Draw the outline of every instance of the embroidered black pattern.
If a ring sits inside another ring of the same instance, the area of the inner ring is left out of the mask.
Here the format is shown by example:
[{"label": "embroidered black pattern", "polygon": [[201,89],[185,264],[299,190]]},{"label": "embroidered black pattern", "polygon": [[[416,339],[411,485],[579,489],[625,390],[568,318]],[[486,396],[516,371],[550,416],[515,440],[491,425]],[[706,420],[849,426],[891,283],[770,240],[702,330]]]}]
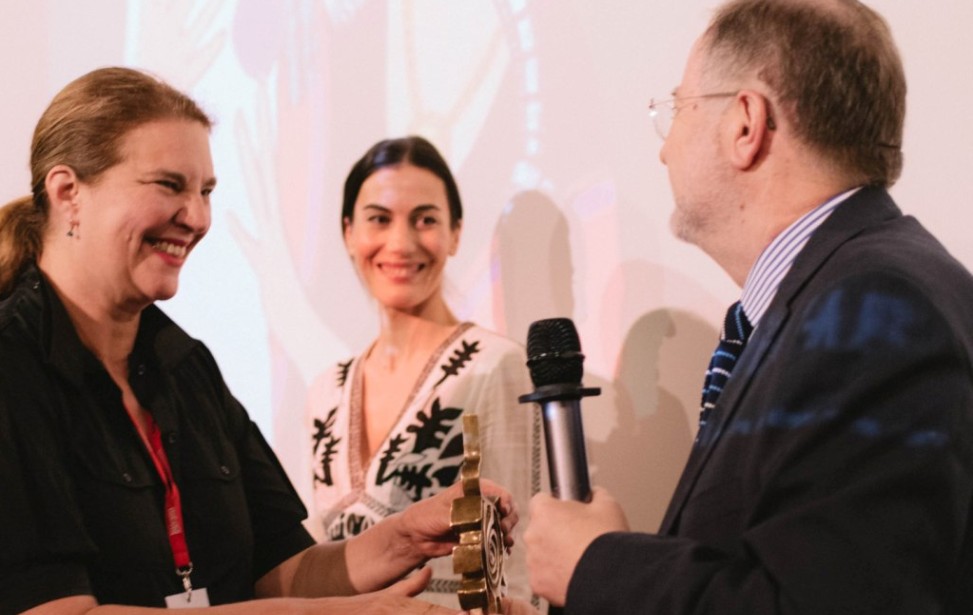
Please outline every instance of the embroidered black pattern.
[{"label": "embroidered black pattern", "polygon": [[387,448],[383,452],[376,478],[376,485],[380,486],[384,483],[397,477],[399,473],[399,469],[389,472],[389,467],[395,459],[405,441],[405,437],[397,433],[394,437],[390,438]]},{"label": "embroidered black pattern", "polygon": [[401,467],[398,471],[397,484],[406,491],[412,492],[411,496],[414,502],[423,498],[423,491],[434,486],[429,474],[432,464],[426,464],[420,468],[413,465],[406,465]]},{"label": "embroidered black pattern", "polygon": [[460,456],[463,454],[463,435],[462,432],[455,435],[446,446],[441,453],[440,458],[446,458]]},{"label": "embroidered black pattern", "polygon": [[341,363],[339,361],[338,367],[337,382],[338,388],[343,388],[347,380],[353,359],[349,359],[347,362]]},{"label": "embroidered black pattern", "polygon": [[425,450],[439,448],[443,442],[443,438],[452,428],[456,419],[463,413],[461,408],[441,408],[440,401],[438,397],[433,400],[428,417],[423,411],[418,412],[416,416],[418,424],[409,425],[406,429],[407,432],[415,434],[415,443],[413,449],[413,453],[420,453]]},{"label": "embroidered black pattern", "polygon": [[322,483],[329,486],[334,485],[331,470],[331,464],[336,453],[336,446],[342,440],[334,436],[333,430],[336,419],[337,407],[334,407],[328,414],[324,421],[315,418],[313,422],[314,430],[312,437],[313,444],[312,451],[316,457],[320,448],[324,444],[319,463],[320,474],[316,470],[314,474],[313,479],[315,483]]},{"label": "embroidered black pattern", "polygon": [[[462,446],[461,435],[453,436],[445,448],[439,451],[447,435],[456,427],[456,420],[463,412],[458,408],[443,408],[438,397],[432,403],[428,414],[422,411],[416,414],[416,422],[406,427],[406,433],[413,434],[414,442],[412,449],[404,454],[403,447],[410,438],[401,432],[390,439],[379,460],[379,466],[375,482],[378,487],[392,479],[415,502],[426,496],[426,490],[452,485],[458,475]],[[450,457],[456,457],[456,463],[444,466],[442,462]]]},{"label": "embroidered black pattern", "polygon": [[[458,429],[457,419],[462,415],[463,409],[443,406],[437,396],[427,409],[417,412],[412,422],[401,432],[390,438],[381,456],[375,481],[376,487],[392,481],[414,502],[454,483],[458,476],[462,457],[462,433],[450,434]],[[479,341],[468,342],[461,339],[460,346],[440,366],[444,374],[433,387],[437,387],[450,377],[459,375],[481,350]],[[411,451],[407,442],[412,440]]]},{"label": "embroidered black pattern", "polygon": [[330,540],[341,540],[361,533],[370,527],[373,523],[369,517],[354,513],[350,513],[342,512],[339,517],[328,529],[328,535]]},{"label": "embroidered black pattern", "polygon": [[439,485],[445,486],[452,485],[456,480],[458,476],[460,468],[459,463],[453,465],[445,466],[433,473],[433,478],[435,478]]},{"label": "embroidered black pattern", "polygon": [[468,343],[464,340],[461,340],[461,348],[455,350],[452,357],[449,358],[447,363],[440,366],[444,373],[442,377],[436,384],[437,387],[449,377],[457,375],[462,368],[471,360],[473,356],[480,351],[478,340]]},{"label": "embroidered black pattern", "polygon": [[434,578],[429,581],[425,591],[439,593],[455,593],[459,591],[461,584],[459,581],[435,578]]}]

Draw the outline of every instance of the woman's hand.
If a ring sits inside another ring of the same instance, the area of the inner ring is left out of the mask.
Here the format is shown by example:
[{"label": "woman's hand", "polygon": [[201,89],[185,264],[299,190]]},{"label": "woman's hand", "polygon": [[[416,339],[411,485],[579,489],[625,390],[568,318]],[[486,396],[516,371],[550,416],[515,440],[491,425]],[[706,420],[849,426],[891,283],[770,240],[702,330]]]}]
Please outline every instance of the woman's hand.
[{"label": "woman's hand", "polygon": [[[431,570],[423,569],[383,590],[351,597],[324,599],[318,603],[323,610],[311,609],[309,613],[333,615],[360,615],[366,613],[370,615],[459,615],[456,610],[438,606],[422,600],[410,597],[422,591],[431,577]],[[521,615],[519,611],[510,615]]]},{"label": "woman's hand", "polygon": [[[434,496],[412,504],[404,511],[390,516],[346,542],[345,555],[349,579],[356,591],[365,592],[382,589],[432,558],[448,555],[459,542],[450,525],[452,501],[463,495],[462,485],[455,484],[446,490]],[[510,493],[490,480],[480,480],[480,486],[483,496],[496,498],[508,547],[513,545],[511,533],[518,520],[518,515]]]},{"label": "woman's hand", "polygon": [[417,570],[413,573],[403,578],[386,588],[375,593],[376,595],[385,594],[393,596],[410,597],[418,596],[427,587],[432,575],[431,568],[424,567]]},{"label": "woman's hand", "polygon": [[[420,554],[426,559],[447,555],[457,543],[457,539],[450,525],[451,507],[453,500],[463,496],[462,485],[457,483],[446,490],[430,498],[414,503],[401,513],[398,529],[401,535],[401,548]],[[480,487],[482,496],[497,498],[497,506],[501,516],[501,525],[504,531],[506,547],[510,548],[513,544],[512,531],[519,519],[511,494],[501,487],[486,479],[480,479]]]}]

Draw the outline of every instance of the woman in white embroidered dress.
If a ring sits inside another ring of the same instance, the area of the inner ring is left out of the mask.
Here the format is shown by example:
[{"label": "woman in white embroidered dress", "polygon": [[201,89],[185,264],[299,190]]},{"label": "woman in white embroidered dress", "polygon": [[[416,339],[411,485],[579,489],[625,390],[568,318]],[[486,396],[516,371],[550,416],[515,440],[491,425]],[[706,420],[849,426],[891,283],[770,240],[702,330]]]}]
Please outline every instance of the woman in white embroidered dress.
[{"label": "woman in white embroidered dress", "polygon": [[[540,482],[540,438],[535,407],[517,403],[518,396],[532,390],[522,346],[474,324],[457,320],[443,297],[444,266],[459,246],[462,224],[462,208],[456,183],[445,161],[433,145],[419,136],[377,142],[353,167],[345,183],[341,222],[346,247],[363,285],[375,301],[379,312],[379,336],[359,355],[333,367],[317,378],[308,395],[316,524],[327,540],[340,540],[356,534],[389,515],[456,482],[462,458],[462,413],[478,414],[482,455],[481,474],[509,488],[522,512]],[[422,598],[448,606],[458,606],[456,579],[448,557],[432,561],[433,579]],[[505,567],[510,595],[530,598],[522,548],[516,546]]]}]

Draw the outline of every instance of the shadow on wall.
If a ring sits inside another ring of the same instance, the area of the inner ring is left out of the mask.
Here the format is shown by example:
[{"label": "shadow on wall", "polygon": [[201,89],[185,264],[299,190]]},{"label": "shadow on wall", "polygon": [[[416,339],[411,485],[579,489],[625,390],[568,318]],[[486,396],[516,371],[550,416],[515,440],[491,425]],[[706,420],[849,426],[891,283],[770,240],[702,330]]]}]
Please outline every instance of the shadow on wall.
[{"label": "shadow on wall", "polygon": [[[563,211],[544,193],[533,190],[517,193],[507,205],[500,218],[494,235],[491,272],[492,277],[494,320],[498,331],[525,345],[530,324],[538,320],[558,317],[573,318],[575,309],[574,290],[575,271],[572,261],[569,223]],[[583,403],[583,421],[586,439],[603,439],[614,427],[615,408],[610,382],[593,371],[588,360],[583,377],[583,384],[588,387],[598,387],[603,391],[600,396],[586,398]],[[582,350],[587,353],[591,340],[582,339]]]},{"label": "shadow on wall", "polygon": [[529,326],[535,320],[557,317],[571,317],[574,310],[572,283],[574,272],[572,264],[568,222],[560,208],[545,194],[534,190],[517,193],[504,209],[495,229],[491,259],[491,282],[493,293],[493,314],[495,326],[499,332],[525,345]]},{"label": "shadow on wall", "polygon": [[[712,326],[688,311],[664,309],[645,312],[645,297],[659,290],[673,274],[646,262],[626,262],[617,269],[603,298],[601,339],[582,340],[583,350],[598,343],[621,349],[611,376],[596,373],[589,364],[584,375],[584,386],[600,387],[603,395],[583,400],[583,416],[592,482],[608,489],[623,506],[634,531],[656,531],[686,460],[696,428],[703,374],[717,334]],[[574,316],[573,275],[568,222],[563,212],[548,196],[536,190],[515,194],[499,219],[493,239],[491,270],[494,318],[498,331],[523,344],[529,327],[537,319]],[[682,290],[704,301],[694,280],[678,280]]]},{"label": "shadow on wall", "polygon": [[608,489],[622,504],[633,530],[651,532],[657,530],[687,458],[696,429],[700,391],[704,370],[714,338],[713,327],[689,312],[661,309],[641,315],[630,327],[624,340],[611,386],[614,396],[616,425],[604,440],[589,441],[589,457],[594,469],[591,481]]}]

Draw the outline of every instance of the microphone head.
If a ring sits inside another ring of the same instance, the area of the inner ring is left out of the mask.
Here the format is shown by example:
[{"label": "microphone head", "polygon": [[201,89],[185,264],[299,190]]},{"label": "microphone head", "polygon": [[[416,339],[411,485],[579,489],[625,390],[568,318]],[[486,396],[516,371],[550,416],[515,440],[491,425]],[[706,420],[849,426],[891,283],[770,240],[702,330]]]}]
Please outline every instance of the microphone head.
[{"label": "microphone head", "polygon": [[529,328],[526,349],[528,359],[527,364],[533,384],[538,387],[554,384],[581,384],[584,356],[580,351],[580,340],[573,321],[568,318],[552,318],[533,322]]}]

